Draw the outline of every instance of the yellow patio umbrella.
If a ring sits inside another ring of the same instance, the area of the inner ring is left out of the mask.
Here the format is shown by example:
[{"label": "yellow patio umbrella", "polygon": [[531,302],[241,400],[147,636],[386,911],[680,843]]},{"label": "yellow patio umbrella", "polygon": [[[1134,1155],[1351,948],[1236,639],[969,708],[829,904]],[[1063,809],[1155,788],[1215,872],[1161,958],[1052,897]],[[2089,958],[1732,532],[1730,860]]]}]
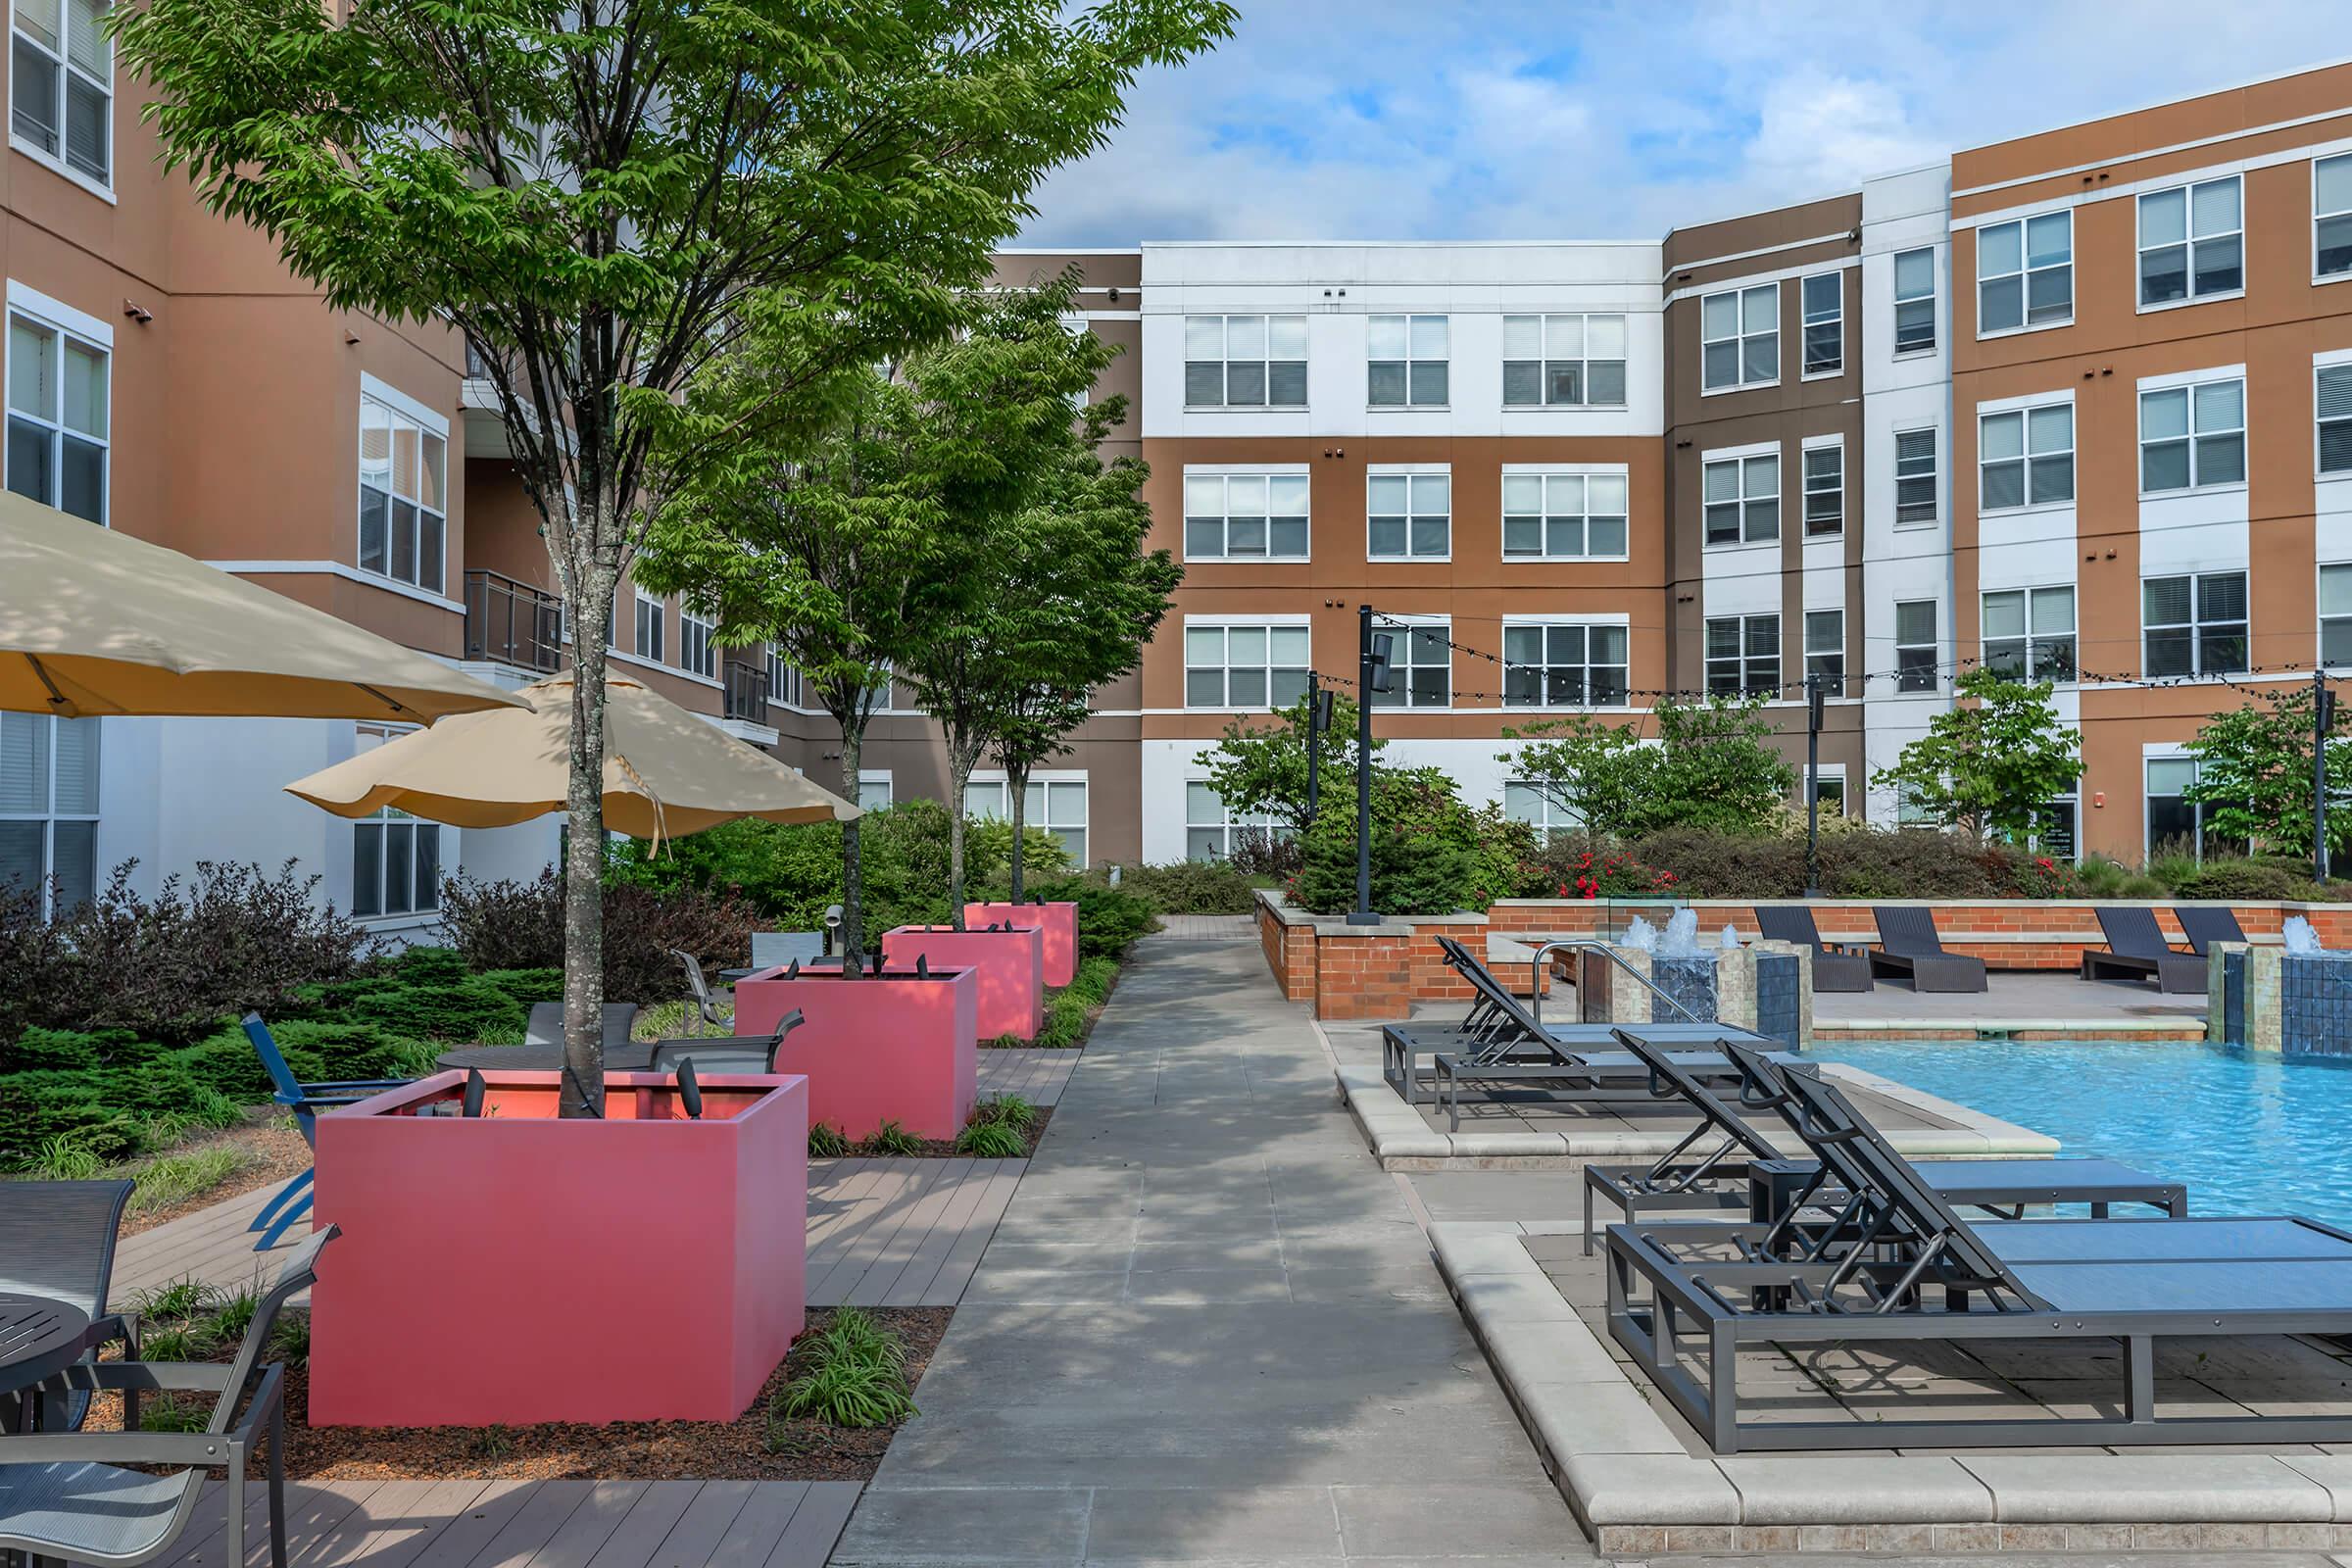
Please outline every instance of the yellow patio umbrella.
[{"label": "yellow patio umbrella", "polygon": [[[572,678],[567,674],[526,686],[516,694],[529,708],[460,715],[395,740],[286,786],[288,792],[339,815],[361,818],[386,807],[458,827],[495,827],[520,823],[566,808]],[[608,678],[604,808],[607,828],[650,840],[691,834],[747,815],[786,823],[857,817],[859,808],[634,680]]]},{"label": "yellow patio umbrella", "polygon": [[516,707],[514,699],[441,662],[288,597],[218,570],[179,553],[83,520],[11,493],[0,493],[0,710],[76,716],[141,714],[388,719],[421,724],[451,714]]}]

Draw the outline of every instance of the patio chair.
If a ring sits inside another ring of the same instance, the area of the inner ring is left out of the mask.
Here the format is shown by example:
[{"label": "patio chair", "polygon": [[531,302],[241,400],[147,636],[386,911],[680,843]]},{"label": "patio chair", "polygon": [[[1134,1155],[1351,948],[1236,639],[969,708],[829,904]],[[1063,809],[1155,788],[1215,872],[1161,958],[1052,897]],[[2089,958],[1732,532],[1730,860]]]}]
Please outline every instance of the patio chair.
[{"label": "patio chair", "polygon": [[[1761,1448],[2343,1442],[2352,1436],[2352,1415],[2159,1414],[2154,1388],[2158,1345],[2169,1338],[2352,1333],[2352,1234],[2306,1218],[2038,1219],[1970,1222],[1826,1080],[1778,1073],[1793,1116],[1853,1196],[1827,1226],[1678,1223],[1609,1226],[1608,1315],[1612,1336],[1720,1453]],[[1823,1420],[1740,1420],[1738,1375],[1740,1358],[1769,1345],[1777,1355],[1819,1344],[1946,1345],[2042,1340],[2046,1353],[2064,1357],[2071,1343],[2094,1369],[2121,1343],[2122,1398],[2091,1400],[2043,1415],[1953,1414],[1947,1400],[1922,1400],[1927,1416]],[[1787,1257],[1770,1251],[1773,1230],[1800,1245]],[[1746,1063],[1764,1081],[1775,1081],[1770,1064]]]},{"label": "patio chair", "polygon": [[2181,928],[2193,954],[2202,958],[2207,956],[2210,944],[2216,942],[2245,943],[2247,939],[2230,907],[2182,906],[2174,907],[2173,911]]},{"label": "patio chair", "polygon": [[[139,1351],[134,1318],[106,1313],[120,1222],[134,1185],[127,1180],[109,1181],[0,1181],[0,1292],[39,1296],[71,1303],[97,1323],[101,1336],[82,1359],[94,1362],[99,1345],[121,1342],[133,1359]],[[90,1398],[86,1392],[74,1391],[49,1400],[41,1414],[44,1430],[79,1430]],[[12,1398],[0,1394],[0,1431],[13,1426]]]},{"label": "patio chair", "polygon": [[685,950],[672,950],[673,956],[679,959],[684,970],[690,996],[703,1021],[722,1030],[732,1029],[732,1008],[721,1009],[710,991],[698,957]]},{"label": "patio chair", "polygon": [[0,1436],[0,1550],[130,1568],[163,1557],[189,1528],[210,1472],[223,1471],[224,1559],[229,1568],[245,1568],[245,1478],[266,1437],[270,1560],[274,1568],[286,1565],[283,1467],[283,1363],[260,1361],[287,1300],[314,1282],[317,1257],[339,1231],[331,1223],[302,1241],[255,1307],[233,1363],[162,1363],[133,1359],[78,1365],[64,1374],[75,1394],[117,1390],[124,1396],[127,1425],[136,1420],[137,1395],[186,1391],[217,1395],[210,1420],[201,1432],[128,1431]]},{"label": "patio chair", "polygon": [[656,1042],[649,1056],[649,1070],[667,1073],[686,1063],[698,1064],[701,1071],[725,1072],[774,1073],[776,1058],[788,1035],[806,1022],[802,1009],[795,1008],[785,1013],[771,1033],[763,1036],[689,1037]]},{"label": "patio chair", "polygon": [[[318,1111],[355,1103],[389,1090],[407,1086],[411,1079],[329,1081],[305,1084],[297,1079],[258,1010],[247,1012],[241,1023],[274,1087],[273,1102],[290,1111],[307,1146],[315,1149],[315,1122]],[[306,1167],[266,1203],[247,1229],[263,1233],[253,1250],[260,1252],[273,1247],[289,1227],[311,1211],[314,1168]]]},{"label": "patio chair", "polygon": [[2081,961],[2081,977],[2088,982],[2120,977],[2127,980],[2157,979],[2161,993],[2205,993],[2208,987],[2207,960],[2198,955],[2179,953],[2169,945],[2148,908],[2100,906],[2096,912],[2109,950],[2105,953],[2084,952]]},{"label": "patio chair", "polygon": [[1819,934],[1811,907],[1805,906],[1757,906],[1755,912],[1761,934],[1765,939],[1812,949],[1812,987],[1815,993],[1862,993],[1875,989],[1868,954],[1846,946],[1826,945]]},{"label": "patio chair", "polygon": [[1868,955],[1873,975],[1907,976],[1917,992],[1982,993],[1988,991],[1985,964],[1975,956],[1948,954],[1942,949],[1931,909],[1924,906],[1879,906],[1872,909],[1881,945]]},{"label": "patio chair", "polygon": [[[534,1004],[529,1010],[525,1044],[533,1047],[560,1048],[564,1043],[564,1004],[561,1001]],[[603,1045],[608,1056],[628,1047],[639,1005],[632,1002],[608,1002],[603,1004],[602,1023]]]},{"label": "patio chair", "polygon": [[[1823,1157],[1788,1158],[1772,1141],[1677,1059],[1631,1031],[1620,1029],[1616,1039],[1649,1069],[1652,1099],[1678,1100],[1698,1111],[1702,1120],[1685,1139],[1647,1165],[1587,1165],[1584,1186],[1584,1251],[1593,1250],[1595,1196],[1609,1197],[1630,1224],[1659,1212],[1712,1211],[1769,1223],[1794,1214],[1804,1205],[1845,1201]],[[1947,1203],[2018,1217],[2027,1204],[2081,1203],[2102,1218],[2114,1202],[2145,1203],[2174,1218],[2186,1211],[2186,1188],[2109,1159],[2072,1158],[1930,1160],[1916,1166]],[[1742,1052],[1754,1067],[1741,1067],[1744,1106],[1787,1110],[1793,1102],[1770,1056],[1733,1042],[1722,1049],[1738,1067]],[[1692,1152],[1711,1130],[1722,1136],[1714,1150],[1691,1158]],[[1807,1129],[1791,1116],[1789,1129],[1801,1145]]]}]

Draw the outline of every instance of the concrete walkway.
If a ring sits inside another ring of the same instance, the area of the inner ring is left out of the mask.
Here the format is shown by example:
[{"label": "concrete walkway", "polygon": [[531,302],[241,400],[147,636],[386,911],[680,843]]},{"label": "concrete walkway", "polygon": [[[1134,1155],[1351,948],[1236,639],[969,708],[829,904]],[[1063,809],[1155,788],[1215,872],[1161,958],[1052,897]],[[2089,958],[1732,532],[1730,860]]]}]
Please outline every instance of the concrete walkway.
[{"label": "concrete walkway", "polygon": [[1254,943],[1158,940],[1141,944],[917,1393],[923,1414],[900,1433],[832,1557],[835,1564],[1324,1563],[1385,1558],[1395,1566],[1471,1558],[1501,1568],[1591,1560],[1576,1526],[1442,1286],[1401,1183],[1379,1170],[1336,1101],[1333,1065],[1302,1010],[1280,1002]]}]

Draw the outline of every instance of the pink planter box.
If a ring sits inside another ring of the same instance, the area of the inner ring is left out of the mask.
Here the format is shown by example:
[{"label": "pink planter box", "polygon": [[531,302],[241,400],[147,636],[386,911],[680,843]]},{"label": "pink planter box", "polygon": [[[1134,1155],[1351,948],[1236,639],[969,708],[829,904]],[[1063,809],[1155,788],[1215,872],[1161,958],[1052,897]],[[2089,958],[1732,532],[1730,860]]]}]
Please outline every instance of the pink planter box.
[{"label": "pink planter box", "polygon": [[1044,933],[1044,976],[1047,987],[1067,987],[1075,977],[1078,959],[1078,906],[1073,901],[1041,904],[970,903],[963,907],[966,926],[975,928],[997,923],[1039,927]]},{"label": "pink planter box", "polygon": [[1044,933],[1036,927],[995,931],[958,931],[947,926],[908,926],[894,929],[882,937],[886,965],[895,968],[911,968],[920,955],[933,965],[967,967],[977,971],[976,1038],[987,1041],[1007,1035],[1033,1041],[1043,1025]]},{"label": "pink planter box", "polygon": [[884,1120],[895,1120],[923,1138],[954,1139],[975,1109],[978,975],[971,969],[934,965],[928,978],[894,972],[843,981],[838,962],[802,966],[795,976],[773,968],[745,977],[735,987],[736,1030],[744,1035],[766,1035],[793,1008],[802,1010],[806,1022],[787,1037],[776,1062],[777,1071],[808,1076],[809,1121],[829,1124],[854,1140],[870,1135]]},{"label": "pink planter box", "polygon": [[702,1078],[704,1117],[687,1120],[670,1077],[645,1073],[610,1074],[605,1119],[559,1120],[556,1073],[490,1070],[484,1116],[417,1115],[418,1108],[456,1103],[466,1075],[448,1070],[318,1119],[315,1220],[342,1227],[313,1291],[309,1418],[314,1425],[440,1426],[669,1419],[730,1421],[747,1409],[805,1325],[808,1084],[798,1076],[712,1074]]}]

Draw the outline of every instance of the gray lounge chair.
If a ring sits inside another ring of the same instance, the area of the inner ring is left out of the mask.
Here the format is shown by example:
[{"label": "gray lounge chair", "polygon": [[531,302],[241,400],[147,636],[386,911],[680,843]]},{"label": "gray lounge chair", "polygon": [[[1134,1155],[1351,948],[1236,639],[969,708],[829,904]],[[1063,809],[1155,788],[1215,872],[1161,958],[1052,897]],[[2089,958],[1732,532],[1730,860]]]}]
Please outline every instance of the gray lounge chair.
[{"label": "gray lounge chair", "polygon": [[2247,940],[2232,910],[2226,906],[2175,906],[2174,912],[2194,955],[2201,958],[2207,956],[2210,944],[2216,942],[2243,943]]},{"label": "gray lounge chair", "polygon": [[1984,963],[1975,956],[1947,954],[1942,947],[1930,909],[1924,906],[1874,906],[1873,909],[1880,945],[1868,955],[1873,974],[1909,977],[1916,992],[1986,992],[1988,987]]},{"label": "gray lounge chair", "polygon": [[1823,943],[1810,906],[1757,906],[1755,912],[1764,939],[1808,947],[1812,950],[1813,990],[1817,993],[1862,993],[1875,989],[1868,954],[1842,946],[1834,947]]},{"label": "gray lounge chair", "polygon": [[[1721,1454],[1744,1449],[2339,1442],[2352,1440],[2352,1415],[2159,1414],[2155,1392],[2157,1345],[2180,1337],[2352,1333],[2352,1234],[2301,1218],[2038,1219],[1970,1223],[1825,1080],[1778,1073],[1791,1110],[1852,1198],[1822,1225],[1674,1223],[1608,1227],[1608,1320],[1613,1338]],[[1758,1349],[1840,1343],[1965,1345],[2038,1339],[2060,1356],[2071,1342],[2089,1365],[2121,1344],[2121,1397],[2038,1414],[1962,1416],[1930,1399],[1925,1416],[1863,1420],[1740,1420],[1739,1362]],[[1771,1082],[1769,1063],[1748,1069]]]},{"label": "gray lounge chair", "polygon": [[[561,1047],[564,1043],[564,1004],[560,1002],[533,1004],[529,1012],[525,1044],[534,1047]],[[609,1056],[626,1051],[639,1007],[636,1003],[609,1002],[603,1004],[602,1023],[603,1046]]]},{"label": "gray lounge chair", "polygon": [[73,1366],[63,1379],[74,1392],[121,1391],[131,1421],[140,1394],[187,1391],[218,1396],[204,1432],[130,1430],[107,1433],[43,1433],[0,1437],[0,1550],[130,1568],[164,1557],[191,1523],[209,1472],[224,1470],[225,1561],[229,1568],[245,1568],[245,1481],[257,1447],[266,1441],[270,1534],[273,1568],[286,1563],[283,1472],[283,1364],[260,1362],[286,1300],[312,1284],[318,1254],[339,1232],[331,1223],[303,1239],[254,1311],[231,1365],[114,1361]]},{"label": "gray lounge chair", "polygon": [[[101,1334],[83,1359],[95,1362],[99,1345],[121,1342],[131,1358],[138,1354],[134,1321],[105,1312],[121,1217],[134,1186],[130,1181],[0,1181],[0,1292],[39,1296],[71,1303],[96,1322]],[[90,1399],[87,1392],[74,1391],[51,1397],[43,1427],[79,1430]],[[10,1425],[12,1396],[0,1394],[0,1431]]]},{"label": "gray lounge chair", "polygon": [[2105,953],[2084,952],[2081,961],[2081,978],[2095,981],[2119,978],[2131,980],[2156,978],[2161,992],[2204,994],[2208,988],[2208,963],[2204,957],[2172,950],[2154,919],[2153,911],[2143,907],[2100,907],[2096,911],[2109,950]]},{"label": "gray lounge chair", "polygon": [[[1821,1155],[1793,1159],[1677,1059],[1631,1031],[1618,1030],[1618,1041],[1649,1069],[1653,1099],[1685,1102],[1702,1118],[1682,1142],[1647,1165],[1587,1165],[1584,1188],[1584,1250],[1590,1255],[1596,1238],[1595,1198],[1606,1196],[1632,1224],[1657,1213],[1707,1211],[1770,1223],[1805,1204],[1841,1203],[1845,1199]],[[2102,1218],[2113,1203],[2145,1203],[2174,1218],[2186,1211],[2186,1188],[2110,1159],[2070,1157],[2034,1159],[1929,1160],[1916,1167],[1946,1203],[2018,1216],[2027,1204],[2082,1203]],[[1776,1089],[1742,1096],[1748,1106],[1787,1104],[1787,1092]],[[1721,1137],[1713,1151],[1691,1157],[1711,1131]],[[1791,1132],[1803,1143],[1802,1129],[1792,1123]]]}]

